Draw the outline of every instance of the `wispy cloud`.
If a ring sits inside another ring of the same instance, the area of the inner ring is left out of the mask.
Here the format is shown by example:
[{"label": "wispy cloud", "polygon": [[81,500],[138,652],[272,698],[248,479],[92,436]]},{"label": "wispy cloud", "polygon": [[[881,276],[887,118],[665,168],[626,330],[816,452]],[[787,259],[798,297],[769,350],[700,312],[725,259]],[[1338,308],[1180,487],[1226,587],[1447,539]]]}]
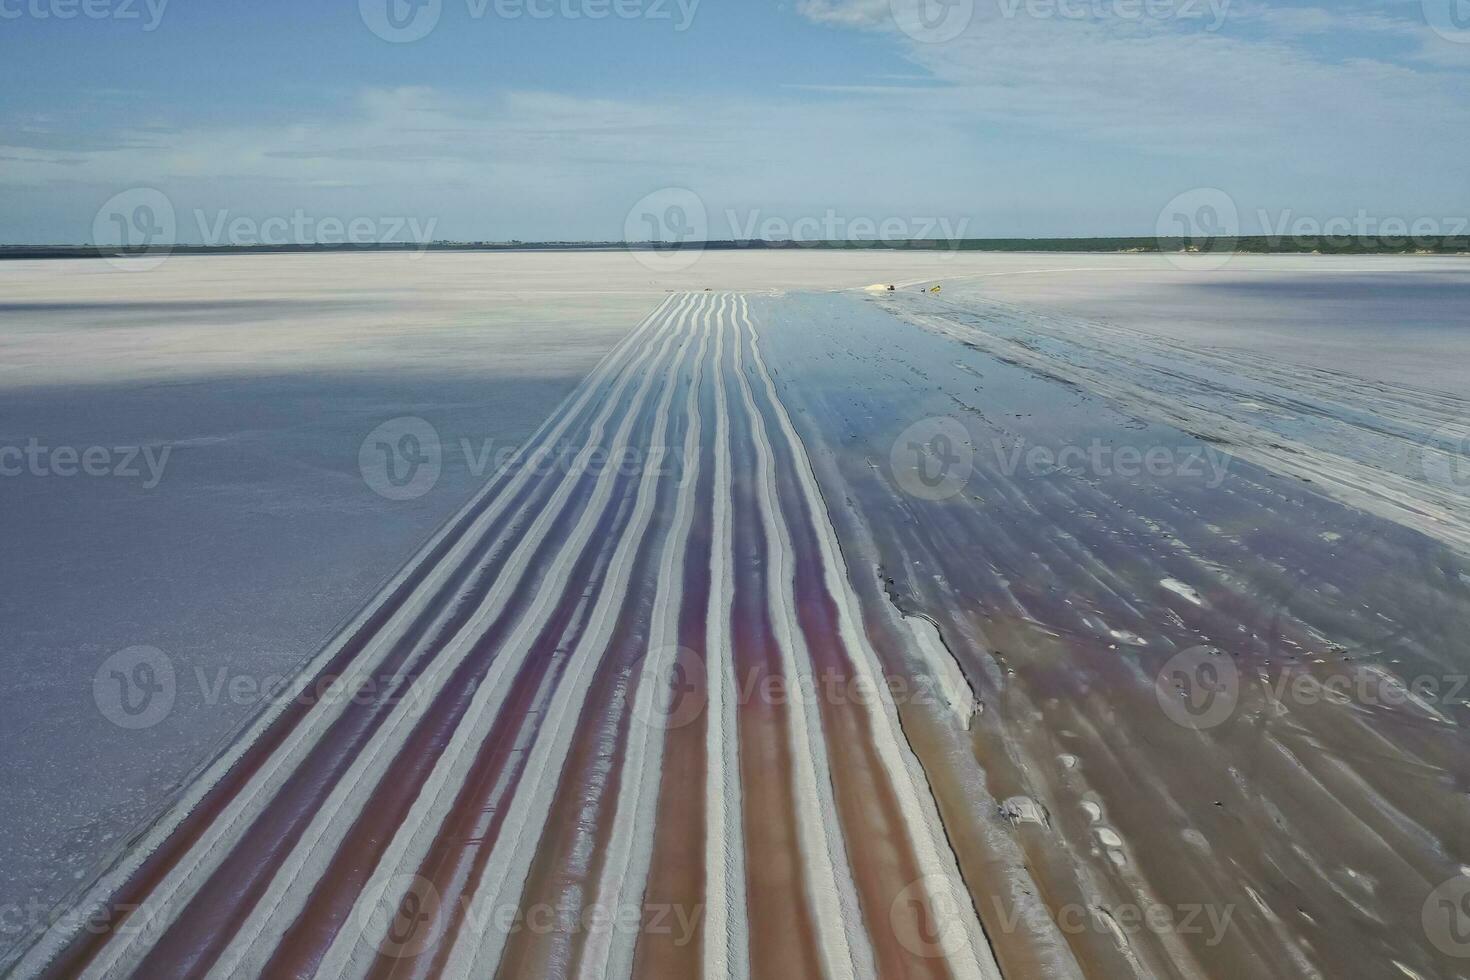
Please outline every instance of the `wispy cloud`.
[{"label": "wispy cloud", "polygon": [[1259,206],[1336,213],[1361,208],[1402,214],[1470,212],[1469,45],[1450,44],[1413,16],[1418,4],[1284,7],[1236,0],[1219,30],[1205,19],[1119,18],[1087,1],[1088,17],[1034,16],[1050,0],[978,0],[966,29],[942,43],[926,43],[898,26],[888,0],[800,0],[794,13],[842,38],[851,32],[901,53],[911,67],[827,81],[795,80],[746,95],[739,87],[684,100],[627,94],[614,97],[524,88],[470,93],[423,85],[361,88],[344,108],[293,111],[287,122],[183,120],[155,102],[103,91],[58,113],[0,119],[0,191],[81,241],[101,200],[130,185],[163,189],[180,207],[278,214],[300,207],[336,214],[434,215],[445,237],[618,237],[631,203],[660,186],[693,187],[716,215],[729,208],[792,217],[832,208],[869,217],[922,214],[971,218],[975,235],[1146,233],[1169,198],[1194,186],[1225,187],[1248,214]]}]

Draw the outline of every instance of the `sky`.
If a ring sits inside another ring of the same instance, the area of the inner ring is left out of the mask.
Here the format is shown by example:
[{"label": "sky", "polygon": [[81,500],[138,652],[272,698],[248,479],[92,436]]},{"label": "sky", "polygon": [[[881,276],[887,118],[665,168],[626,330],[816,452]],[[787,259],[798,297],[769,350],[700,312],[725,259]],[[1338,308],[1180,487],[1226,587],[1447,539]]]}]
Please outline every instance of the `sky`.
[{"label": "sky", "polygon": [[1252,0],[309,0],[0,0],[0,244],[168,241],[221,244],[327,240],[611,240],[657,238],[1025,237],[1164,234],[1170,228],[1268,233],[1335,221],[1369,233],[1400,222],[1451,235],[1470,212],[1470,0],[1268,3]]}]

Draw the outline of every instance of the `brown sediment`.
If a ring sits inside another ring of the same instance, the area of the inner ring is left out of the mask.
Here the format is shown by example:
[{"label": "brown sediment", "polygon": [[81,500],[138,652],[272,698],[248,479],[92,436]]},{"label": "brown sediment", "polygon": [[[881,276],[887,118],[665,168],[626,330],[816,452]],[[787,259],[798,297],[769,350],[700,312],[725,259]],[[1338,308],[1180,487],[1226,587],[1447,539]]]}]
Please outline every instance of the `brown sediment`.
[{"label": "brown sediment", "polygon": [[[950,978],[945,959],[911,937],[930,935],[937,919],[927,893],[910,887],[925,877],[914,852],[909,830],[871,735],[870,703],[876,705],[879,693],[861,683],[841,640],[837,606],[826,585],[826,572],[814,522],[827,516],[812,513],[797,482],[799,461],[774,421],[776,414],[762,380],[755,374],[753,354],[744,360],[758,415],[762,418],[773,453],[778,503],[788,528],[793,552],[793,583],[797,618],[811,659],[839,822],[878,972],[880,977]],[[740,343],[745,343],[745,331],[739,331]]]},{"label": "brown sediment", "polygon": [[[767,550],[776,545],[766,540],[754,484],[757,468],[750,421],[743,410],[730,411],[734,584],[731,630],[734,655],[733,696],[736,700],[747,895],[751,976],[757,980],[821,976],[822,970],[796,817],[787,699],[790,691],[770,619]],[[739,391],[733,364],[725,364],[727,391]]]},{"label": "brown sediment", "polygon": [[[923,706],[901,705],[899,710],[907,740],[923,766],[965,884],[1003,977],[1039,977],[1047,975],[1047,960],[1036,947],[1036,938],[1022,919],[1022,929],[1007,928],[1007,916],[1014,912],[1006,885],[1018,871],[987,842],[977,823],[989,815],[975,813],[969,804],[969,795],[961,784],[963,774],[947,762],[948,734],[941,730],[946,723],[934,711]],[[1107,976],[1100,972],[1088,975]]]},{"label": "brown sediment", "polygon": [[[651,865],[643,905],[644,911],[632,976],[649,980],[670,980],[701,976],[705,913],[708,900],[705,884],[705,740],[708,711],[701,709],[695,719],[667,730]],[[672,716],[692,702],[707,704],[703,651],[703,619],[699,624],[700,647],[681,647],[674,678],[680,692],[672,699]],[[692,929],[687,933],[668,927],[668,910],[687,910]]]},{"label": "brown sediment", "polygon": [[585,901],[595,898],[597,876],[611,830],[611,810],[621,778],[621,762],[627,725],[626,702],[629,696],[630,638],[627,627],[617,631],[606,658],[599,665],[553,800],[545,816],[545,829],[529,869],[516,916],[517,925],[507,939],[496,975],[507,977],[569,975],[587,930],[599,925],[588,916]]},{"label": "brown sediment", "polygon": [[[711,588],[710,561],[713,525],[715,401],[713,382],[700,387],[698,406],[701,418],[698,477],[684,562],[683,592],[677,627],[678,658],[672,669],[663,759],[650,864],[643,902],[644,913],[635,954],[633,976],[645,980],[682,980],[701,976],[706,897],[705,855],[706,787],[706,726],[710,724],[706,672],[710,663],[706,643]],[[690,933],[662,927],[666,909],[687,909]]]}]

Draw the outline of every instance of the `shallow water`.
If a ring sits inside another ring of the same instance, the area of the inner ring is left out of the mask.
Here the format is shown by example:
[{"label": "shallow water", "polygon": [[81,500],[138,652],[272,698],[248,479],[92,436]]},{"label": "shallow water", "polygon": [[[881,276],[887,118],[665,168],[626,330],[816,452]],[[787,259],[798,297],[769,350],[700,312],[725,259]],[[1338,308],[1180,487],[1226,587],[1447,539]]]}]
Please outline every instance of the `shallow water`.
[{"label": "shallow water", "polygon": [[[897,323],[871,301],[806,296],[760,311],[774,326],[763,335],[808,442],[859,588],[874,605],[886,601],[936,622],[982,704],[967,759],[955,764],[947,822],[966,810],[1047,815],[1017,822],[1013,835],[972,845],[971,865],[1027,869],[1048,901],[1047,928],[1014,932],[999,925],[1024,905],[993,873],[968,879],[1005,969],[1038,969],[1040,950],[1061,948],[1089,973],[1309,975],[1309,961],[1337,976],[1380,976],[1400,962],[1429,975],[1450,965],[1424,937],[1419,916],[1435,884],[1455,878],[1470,845],[1467,755],[1470,566],[1442,543],[1341,505],[1303,483],[1230,456],[1220,472],[1183,463],[1213,447],[1167,424],[1140,418],[1082,387],[1046,378],[950,338]],[[1130,932],[1125,954],[1109,929],[1067,929],[1065,909],[1147,907],[1228,911],[1235,925],[1218,938],[1204,931]],[[1050,464],[1067,446],[1087,447],[1097,439],[1108,451],[1063,468]],[[1125,447],[1167,462],[1155,471],[1121,472]],[[945,459],[958,480],[914,480]],[[1372,881],[1371,892],[1345,901],[1343,881]],[[1401,694],[1392,676],[1434,695],[1421,701]],[[1044,450],[1035,466],[1008,451],[1018,445]],[[1005,321],[1008,337],[1024,331],[1024,323]],[[925,766],[944,766],[936,749]]]}]

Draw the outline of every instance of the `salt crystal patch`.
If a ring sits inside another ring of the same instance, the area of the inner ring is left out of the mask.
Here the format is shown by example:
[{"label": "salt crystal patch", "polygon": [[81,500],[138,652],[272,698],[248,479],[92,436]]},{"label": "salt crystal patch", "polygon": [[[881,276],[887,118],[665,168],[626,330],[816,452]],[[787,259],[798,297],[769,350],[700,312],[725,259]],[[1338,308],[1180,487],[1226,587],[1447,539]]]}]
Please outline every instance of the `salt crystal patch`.
[{"label": "salt crystal patch", "polygon": [[1171,578],[1160,579],[1160,585],[1184,598],[1193,604],[1199,606],[1203,606],[1203,600],[1196,590],[1179,580]]},{"label": "salt crystal patch", "polygon": [[1006,800],[1001,806],[1001,813],[1014,824],[1030,823],[1042,826],[1049,826],[1049,816],[1043,806],[1036,801],[1026,796],[1017,796]]}]

